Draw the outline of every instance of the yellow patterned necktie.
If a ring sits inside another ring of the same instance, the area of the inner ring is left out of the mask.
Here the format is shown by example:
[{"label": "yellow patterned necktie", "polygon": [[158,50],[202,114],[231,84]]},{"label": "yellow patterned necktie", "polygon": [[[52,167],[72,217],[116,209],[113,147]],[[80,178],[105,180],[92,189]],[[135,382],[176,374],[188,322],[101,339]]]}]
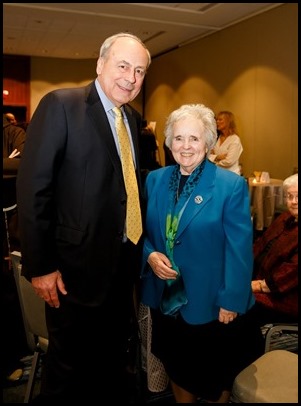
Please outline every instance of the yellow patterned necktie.
[{"label": "yellow patterned necktie", "polygon": [[141,213],[137,180],[136,176],[128,133],[124,123],[121,110],[116,106],[113,110],[115,114],[115,124],[119,142],[121,159],[123,173],[127,196],[126,228],[127,237],[136,245],[142,233],[142,226]]}]

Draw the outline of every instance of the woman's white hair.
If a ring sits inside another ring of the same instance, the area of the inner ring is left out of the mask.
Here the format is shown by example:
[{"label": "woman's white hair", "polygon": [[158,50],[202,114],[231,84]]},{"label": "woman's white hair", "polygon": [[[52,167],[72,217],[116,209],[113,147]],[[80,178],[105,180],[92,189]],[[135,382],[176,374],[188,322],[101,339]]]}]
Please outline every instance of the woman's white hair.
[{"label": "woman's white hair", "polygon": [[297,186],[298,184],[298,173],[296,173],[286,178],[283,182],[283,190],[285,195],[289,187],[293,186]]},{"label": "woman's white hair", "polygon": [[214,112],[203,104],[185,104],[178,109],[173,111],[168,117],[166,122],[164,131],[165,139],[165,143],[168,148],[170,148],[172,143],[173,135],[173,130],[174,124],[180,120],[190,118],[188,117],[194,118],[199,120],[203,123],[204,127],[204,131],[203,135],[205,138],[206,147],[209,152],[212,149],[216,143],[217,139],[217,130],[215,116]]}]

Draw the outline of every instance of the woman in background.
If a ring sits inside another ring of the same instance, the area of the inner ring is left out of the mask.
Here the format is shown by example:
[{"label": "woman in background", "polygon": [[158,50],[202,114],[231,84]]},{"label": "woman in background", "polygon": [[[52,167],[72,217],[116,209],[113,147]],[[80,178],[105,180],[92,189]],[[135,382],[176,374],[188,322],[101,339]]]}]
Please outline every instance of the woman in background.
[{"label": "woman in background", "polygon": [[230,111],[222,111],[218,113],[216,120],[219,136],[216,143],[214,147],[210,152],[209,159],[214,162],[219,166],[234,172],[241,175],[241,170],[239,160],[243,150],[242,144],[240,138],[237,134],[237,131],[234,116]]}]

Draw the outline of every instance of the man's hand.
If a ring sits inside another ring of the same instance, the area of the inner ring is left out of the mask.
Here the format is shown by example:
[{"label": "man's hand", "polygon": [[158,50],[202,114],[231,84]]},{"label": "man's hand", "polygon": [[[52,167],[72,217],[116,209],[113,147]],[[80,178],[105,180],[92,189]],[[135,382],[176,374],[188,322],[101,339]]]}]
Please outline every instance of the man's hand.
[{"label": "man's hand", "polygon": [[58,270],[54,272],[43,276],[37,277],[32,278],[31,282],[36,294],[48,303],[52,307],[58,308],[60,306],[60,302],[59,302],[57,289],[64,295],[68,294],[67,293],[61,274]]}]

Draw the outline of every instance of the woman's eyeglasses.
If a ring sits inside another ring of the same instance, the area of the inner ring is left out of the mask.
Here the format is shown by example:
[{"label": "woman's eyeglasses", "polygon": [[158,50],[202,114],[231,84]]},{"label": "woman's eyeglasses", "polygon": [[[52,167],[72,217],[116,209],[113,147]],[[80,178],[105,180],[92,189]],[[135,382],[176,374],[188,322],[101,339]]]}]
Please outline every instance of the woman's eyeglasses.
[{"label": "woman's eyeglasses", "polygon": [[289,193],[285,196],[288,201],[291,201],[296,200],[298,203],[298,194],[295,194]]}]

